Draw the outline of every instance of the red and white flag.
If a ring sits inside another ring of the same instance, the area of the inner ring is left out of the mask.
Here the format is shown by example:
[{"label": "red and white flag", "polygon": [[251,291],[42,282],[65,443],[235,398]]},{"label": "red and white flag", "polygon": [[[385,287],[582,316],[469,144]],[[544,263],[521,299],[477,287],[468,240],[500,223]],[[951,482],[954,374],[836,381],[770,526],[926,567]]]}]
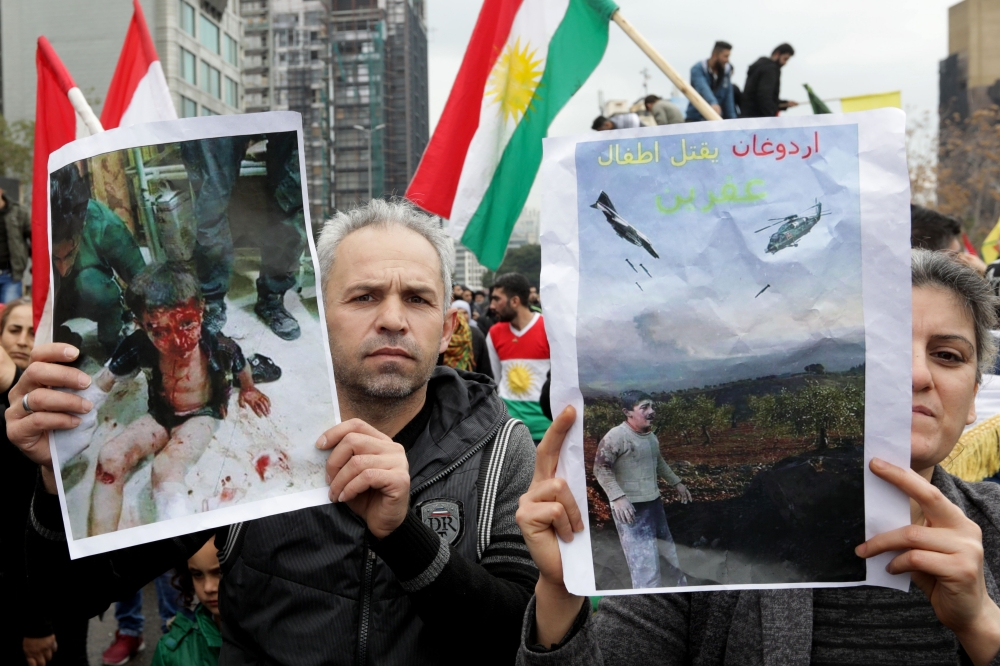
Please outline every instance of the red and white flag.
[{"label": "red and white flag", "polygon": [[82,109],[81,116],[90,129],[99,131],[99,125],[80,91],[48,40],[43,36],[38,38],[36,55],[37,81],[33,167],[32,226],[32,291],[34,323],[37,327],[45,305],[49,287],[48,218],[48,158],[51,153],[77,138],[77,112]]},{"label": "red and white flag", "polygon": [[100,120],[105,129],[130,126],[140,123],[177,119],[177,115],[163,71],[139,1],[133,0],[134,11],[121,54],[106,97]]}]

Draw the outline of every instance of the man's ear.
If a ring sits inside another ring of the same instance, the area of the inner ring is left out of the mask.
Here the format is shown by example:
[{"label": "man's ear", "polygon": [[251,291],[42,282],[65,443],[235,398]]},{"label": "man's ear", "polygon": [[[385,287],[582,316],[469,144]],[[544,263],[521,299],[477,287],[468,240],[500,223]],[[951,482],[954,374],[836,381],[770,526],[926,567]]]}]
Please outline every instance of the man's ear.
[{"label": "man's ear", "polygon": [[439,354],[443,353],[449,346],[451,337],[457,327],[458,312],[456,308],[450,308],[445,314],[444,318],[442,334],[441,340],[439,346]]}]

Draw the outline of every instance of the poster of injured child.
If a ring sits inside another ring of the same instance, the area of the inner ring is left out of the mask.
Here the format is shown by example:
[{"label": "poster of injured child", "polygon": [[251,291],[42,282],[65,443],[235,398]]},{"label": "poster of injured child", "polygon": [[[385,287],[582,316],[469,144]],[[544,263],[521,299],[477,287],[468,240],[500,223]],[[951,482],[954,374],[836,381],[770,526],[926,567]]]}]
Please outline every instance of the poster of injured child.
[{"label": "poster of injured child", "polygon": [[52,338],[81,348],[79,365],[94,381],[82,394],[96,405],[75,430],[54,433],[54,459],[70,551],[74,558],[327,502],[325,458],[314,446],[317,437],[339,419],[305,189],[300,116],[291,112],[170,121],[114,130],[71,143],[50,156],[49,179]]},{"label": "poster of injured child", "polygon": [[567,586],[577,594],[871,584],[905,586],[882,569],[888,560],[864,562],[852,550],[873,534],[909,523],[907,499],[868,471],[865,462],[875,455],[908,466],[911,409],[909,349],[897,341],[910,339],[909,206],[902,112],[880,111],[869,114],[691,124],[546,140],[543,165],[542,292],[552,351],[552,409],[574,404],[579,418],[562,449],[559,470],[588,516],[585,532],[562,547]]}]

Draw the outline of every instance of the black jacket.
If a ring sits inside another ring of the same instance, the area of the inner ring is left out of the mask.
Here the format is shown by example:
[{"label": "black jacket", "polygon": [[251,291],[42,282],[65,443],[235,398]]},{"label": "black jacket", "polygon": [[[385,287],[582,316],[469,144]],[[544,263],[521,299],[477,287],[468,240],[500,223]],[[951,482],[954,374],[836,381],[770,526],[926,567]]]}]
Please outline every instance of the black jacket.
[{"label": "black jacket", "polygon": [[773,117],[777,115],[780,109],[780,86],[781,66],[775,61],[767,57],[762,57],[749,67],[746,83],[741,98],[741,117]]},{"label": "black jacket", "polygon": [[[476,663],[512,664],[517,650],[521,621],[538,575],[514,520],[518,499],[531,482],[535,450],[526,426],[510,419],[492,384],[483,377],[438,367],[429,383],[426,422],[407,452],[411,475],[411,512],[400,528],[379,542],[345,504],[331,504],[234,525],[215,534],[224,574],[220,596],[223,621],[220,665],[273,664],[431,664],[468,663],[468,654],[477,654]],[[70,562],[62,537],[57,498],[36,490],[28,548],[32,584],[70,604],[85,606],[93,615],[197,550],[213,533],[206,532]],[[429,525],[442,508],[458,518],[457,529],[435,531]]]}]

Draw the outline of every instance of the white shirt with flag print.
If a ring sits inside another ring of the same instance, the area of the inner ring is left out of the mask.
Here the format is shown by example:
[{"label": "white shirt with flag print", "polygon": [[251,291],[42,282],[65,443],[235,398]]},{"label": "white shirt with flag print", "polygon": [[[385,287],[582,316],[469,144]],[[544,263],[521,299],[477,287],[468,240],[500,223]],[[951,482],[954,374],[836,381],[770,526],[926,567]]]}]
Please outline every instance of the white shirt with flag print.
[{"label": "white shirt with flag print", "polygon": [[505,402],[512,417],[519,419],[525,423],[536,441],[540,441],[551,422],[544,414],[539,403],[542,389],[550,369],[550,352],[542,316],[536,313],[528,324],[520,330],[505,322],[497,323],[490,329],[487,342],[492,367],[499,370],[497,383],[499,395]]}]

